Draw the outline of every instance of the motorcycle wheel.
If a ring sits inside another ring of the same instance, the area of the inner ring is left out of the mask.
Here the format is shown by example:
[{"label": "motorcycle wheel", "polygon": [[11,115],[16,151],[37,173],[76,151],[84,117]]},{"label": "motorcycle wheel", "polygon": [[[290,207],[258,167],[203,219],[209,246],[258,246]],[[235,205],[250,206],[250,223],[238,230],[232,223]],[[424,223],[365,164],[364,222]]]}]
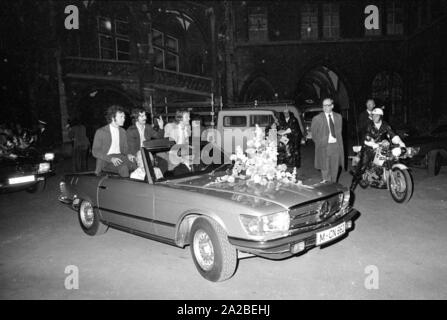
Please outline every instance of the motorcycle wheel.
[{"label": "motorcycle wheel", "polygon": [[[404,170],[398,168],[394,168],[391,172],[389,178],[389,187],[390,193],[394,201],[398,203],[402,203],[407,202],[411,199],[413,191],[413,182],[412,177],[408,170],[404,169]],[[394,179],[394,185],[391,175],[393,175]]]}]

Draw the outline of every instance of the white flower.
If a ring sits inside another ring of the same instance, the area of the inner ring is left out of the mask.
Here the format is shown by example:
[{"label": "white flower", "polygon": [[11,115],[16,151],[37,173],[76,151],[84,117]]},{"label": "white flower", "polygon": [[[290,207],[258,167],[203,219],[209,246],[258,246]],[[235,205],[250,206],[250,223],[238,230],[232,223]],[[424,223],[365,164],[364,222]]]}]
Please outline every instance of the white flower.
[{"label": "white flower", "polygon": [[227,180],[229,183],[234,183],[235,181],[235,177],[233,176],[229,176]]}]

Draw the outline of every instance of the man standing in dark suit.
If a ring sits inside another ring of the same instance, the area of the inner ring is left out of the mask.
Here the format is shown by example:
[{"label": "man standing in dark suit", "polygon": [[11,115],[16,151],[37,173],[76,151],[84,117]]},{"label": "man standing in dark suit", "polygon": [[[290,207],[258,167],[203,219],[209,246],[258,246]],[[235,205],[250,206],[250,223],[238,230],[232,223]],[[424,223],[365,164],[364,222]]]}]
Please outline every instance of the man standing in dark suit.
[{"label": "man standing in dark suit", "polygon": [[366,103],[366,110],[362,111],[359,116],[358,125],[358,137],[360,141],[363,141],[363,137],[367,128],[369,124],[373,122],[372,119],[372,112],[375,107],[375,101],[372,99],[368,99]]},{"label": "man standing in dark suit", "polygon": [[147,118],[145,110],[141,108],[137,108],[132,110],[131,116],[133,117],[134,124],[127,129],[127,135],[128,149],[129,153],[136,156],[137,153],[143,145],[144,141],[147,141],[153,139],[162,139],[164,136],[164,132],[163,127],[164,123],[161,116],[156,119],[158,124],[158,130],[155,130],[151,125],[147,125],[146,122]]},{"label": "man standing in dark suit", "polygon": [[95,172],[97,175],[103,170],[117,173],[123,177],[129,177],[131,171],[135,170],[137,167],[135,156],[128,153],[128,148],[126,131],[122,128],[121,128],[125,120],[125,115],[124,111],[120,106],[112,105],[107,109],[106,118],[109,124],[98,129],[95,134],[92,150],[93,156],[97,159]]},{"label": "man standing in dark suit", "polygon": [[311,126],[312,138],[315,144],[315,168],[321,170],[323,182],[337,182],[339,168],[344,166],[344,152],[342,134],[342,118],[340,114],[333,112],[334,104],[332,98],[325,98],[322,103],[324,112],[320,113],[313,118]]}]

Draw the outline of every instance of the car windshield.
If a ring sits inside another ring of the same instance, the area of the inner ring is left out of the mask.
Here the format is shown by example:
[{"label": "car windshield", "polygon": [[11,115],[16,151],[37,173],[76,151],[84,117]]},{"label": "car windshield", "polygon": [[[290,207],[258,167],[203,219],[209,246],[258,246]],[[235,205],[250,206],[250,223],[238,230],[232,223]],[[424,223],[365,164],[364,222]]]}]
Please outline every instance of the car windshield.
[{"label": "car windshield", "polygon": [[[195,149],[187,145],[176,145],[170,149],[152,150],[144,149],[146,157],[146,159],[150,159],[152,166],[154,172],[150,174],[155,178],[155,181],[162,181],[188,177],[202,174],[213,173],[219,171],[223,171],[227,169],[232,165],[228,158],[217,148],[205,147],[210,149],[202,149],[197,152]],[[215,156],[212,155],[216,152]]]}]

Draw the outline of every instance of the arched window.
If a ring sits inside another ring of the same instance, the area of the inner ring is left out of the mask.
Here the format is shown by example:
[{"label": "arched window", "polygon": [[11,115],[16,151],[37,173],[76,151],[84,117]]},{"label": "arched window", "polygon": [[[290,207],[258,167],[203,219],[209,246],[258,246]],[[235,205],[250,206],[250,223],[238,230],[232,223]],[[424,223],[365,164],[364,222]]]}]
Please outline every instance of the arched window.
[{"label": "arched window", "polygon": [[251,82],[247,88],[246,92],[244,96],[244,101],[251,102],[255,100],[262,101],[268,101],[273,100],[274,96],[274,90],[270,83],[265,79],[261,77],[258,77]]}]

